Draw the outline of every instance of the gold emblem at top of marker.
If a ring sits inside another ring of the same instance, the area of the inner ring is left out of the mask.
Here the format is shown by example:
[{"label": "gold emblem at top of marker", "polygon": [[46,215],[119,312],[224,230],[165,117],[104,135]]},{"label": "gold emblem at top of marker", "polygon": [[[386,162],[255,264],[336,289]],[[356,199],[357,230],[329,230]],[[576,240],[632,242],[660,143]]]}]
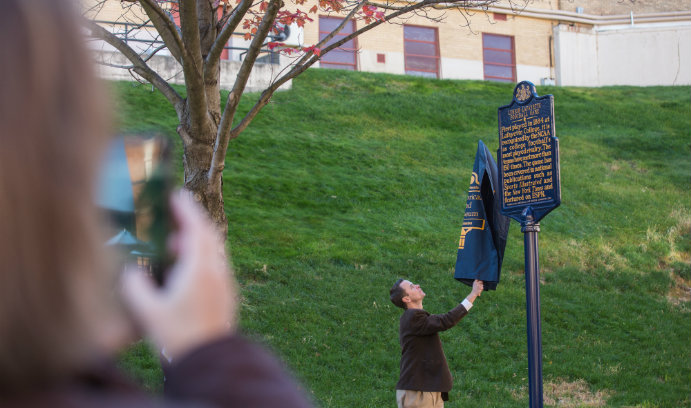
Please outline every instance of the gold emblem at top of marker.
[{"label": "gold emblem at top of marker", "polygon": [[520,102],[523,102],[527,100],[531,97],[531,92],[530,88],[527,84],[523,84],[518,88],[516,90],[516,100]]}]

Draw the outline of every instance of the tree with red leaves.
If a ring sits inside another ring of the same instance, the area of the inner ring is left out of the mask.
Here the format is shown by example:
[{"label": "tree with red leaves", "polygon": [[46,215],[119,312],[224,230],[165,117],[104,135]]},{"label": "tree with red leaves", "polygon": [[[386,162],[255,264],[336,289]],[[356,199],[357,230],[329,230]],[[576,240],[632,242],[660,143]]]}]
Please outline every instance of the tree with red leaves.
[{"label": "tree with red leaves", "polygon": [[[317,0],[307,12],[299,10],[308,0],[292,0],[289,8],[283,0],[232,0],[194,0],[163,1],[159,0],[121,0],[121,3],[147,19],[142,24],[152,24],[164,45],[145,56],[135,51],[122,36],[112,32],[95,22],[94,12],[108,0],[91,0],[88,28],[92,37],[105,41],[125,56],[132,64],[128,69],[150,83],[161,92],[174,108],[179,122],[177,130],[184,148],[184,185],[208,211],[211,217],[223,231],[227,232],[227,221],[223,206],[222,177],[229,142],[244,131],[281,85],[301,74],[328,53],[356,37],[382,24],[414,14],[424,15],[431,19],[439,19],[424,13],[436,10],[456,9],[465,14],[469,8],[484,8],[499,0],[383,0]],[[260,53],[267,48],[295,56],[292,63],[273,80],[243,117],[236,117],[241,96],[245,91],[249,76]],[[292,48],[271,40],[281,27],[295,23],[300,27],[313,20],[308,15],[317,13],[335,15],[344,19],[335,29],[314,45]],[[223,50],[232,35],[241,29],[250,44],[222,110],[220,87],[220,63]],[[151,55],[163,48],[167,49],[175,60],[181,65],[185,80],[186,98],[179,93],[147,64]],[[360,20],[359,29],[335,41],[330,41],[352,20]],[[173,13],[180,18],[170,18]]]}]

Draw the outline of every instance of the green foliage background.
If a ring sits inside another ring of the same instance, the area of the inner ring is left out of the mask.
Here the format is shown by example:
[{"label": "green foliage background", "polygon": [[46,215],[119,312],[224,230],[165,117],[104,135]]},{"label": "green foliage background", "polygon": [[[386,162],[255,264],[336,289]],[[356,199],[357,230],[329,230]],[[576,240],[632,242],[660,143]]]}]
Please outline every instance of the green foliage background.
[{"label": "green foliage background", "polygon": [[[225,205],[229,220],[229,246],[242,292],[241,320],[244,332],[277,351],[321,407],[393,407],[399,355],[397,333],[399,312],[388,300],[388,290],[398,276],[420,283],[426,291],[425,308],[433,313],[445,312],[463,299],[470,289],[452,279],[465,200],[478,139],[497,152],[497,108],[510,102],[513,85],[471,81],[453,81],[312,69],[294,81],[292,90],[278,93],[250,127],[230,145],[224,179]],[[546,405],[573,402],[575,406],[588,406],[590,397],[608,406],[677,407],[691,404],[691,325],[690,312],[691,252],[690,151],[691,107],[688,87],[648,87],[565,88],[538,86],[538,94],[554,94],[556,131],[560,141],[562,205],[541,221],[540,246],[543,366]],[[528,405],[523,240],[519,225],[512,221],[499,290],[485,293],[459,326],[440,335],[456,382],[448,406],[522,407]],[[175,138],[175,114],[162,97],[147,87],[117,82],[119,125],[124,131],[159,129]],[[121,363],[148,389],[160,390],[161,378],[155,359],[141,343],[122,355]],[[567,391],[568,384],[585,384],[579,395]]]}]

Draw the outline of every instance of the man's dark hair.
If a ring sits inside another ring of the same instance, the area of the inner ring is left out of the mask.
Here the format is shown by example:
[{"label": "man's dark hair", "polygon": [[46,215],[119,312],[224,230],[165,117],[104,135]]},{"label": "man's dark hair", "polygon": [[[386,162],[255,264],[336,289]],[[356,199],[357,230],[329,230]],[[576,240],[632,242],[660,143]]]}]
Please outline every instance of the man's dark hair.
[{"label": "man's dark hair", "polygon": [[404,289],[400,285],[404,279],[398,279],[390,290],[390,299],[394,305],[405,310],[407,305],[401,299],[407,295]]}]

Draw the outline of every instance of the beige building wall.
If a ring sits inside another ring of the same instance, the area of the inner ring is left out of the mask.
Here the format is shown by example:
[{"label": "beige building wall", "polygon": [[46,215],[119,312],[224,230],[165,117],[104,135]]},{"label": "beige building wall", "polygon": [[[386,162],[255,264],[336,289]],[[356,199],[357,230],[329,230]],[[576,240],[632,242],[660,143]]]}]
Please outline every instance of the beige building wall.
[{"label": "beige building wall", "polygon": [[590,29],[575,26],[563,25],[555,27],[554,34],[555,43],[556,79],[557,85],[581,86],[594,86],[599,83],[598,67],[597,60],[597,34]]},{"label": "beige building wall", "polygon": [[569,26],[560,26],[555,32],[558,66],[557,78],[559,85],[576,86],[598,86],[621,85],[651,86],[656,85],[691,85],[691,23],[685,26],[663,27],[631,27],[614,30],[569,30]]},{"label": "beige building wall", "polygon": [[598,33],[598,65],[600,69],[599,85],[640,85],[644,86],[661,85],[686,85],[691,84],[691,23],[685,27],[649,28],[632,28],[613,31],[602,31]]},{"label": "beige building wall", "polygon": [[[362,71],[390,73],[397,74],[404,74],[403,28],[401,25],[387,24],[383,24],[363,34],[357,39],[357,43],[360,49],[358,56],[358,69]],[[377,62],[377,54],[383,54],[385,63]],[[356,24],[357,28],[362,28],[362,23]]]},{"label": "beige building wall", "polygon": [[634,14],[643,13],[654,13],[687,10],[691,9],[691,2],[688,0],[559,0],[559,9],[566,11],[575,12],[581,7],[583,13],[593,15],[607,15],[630,14],[632,11]]}]

